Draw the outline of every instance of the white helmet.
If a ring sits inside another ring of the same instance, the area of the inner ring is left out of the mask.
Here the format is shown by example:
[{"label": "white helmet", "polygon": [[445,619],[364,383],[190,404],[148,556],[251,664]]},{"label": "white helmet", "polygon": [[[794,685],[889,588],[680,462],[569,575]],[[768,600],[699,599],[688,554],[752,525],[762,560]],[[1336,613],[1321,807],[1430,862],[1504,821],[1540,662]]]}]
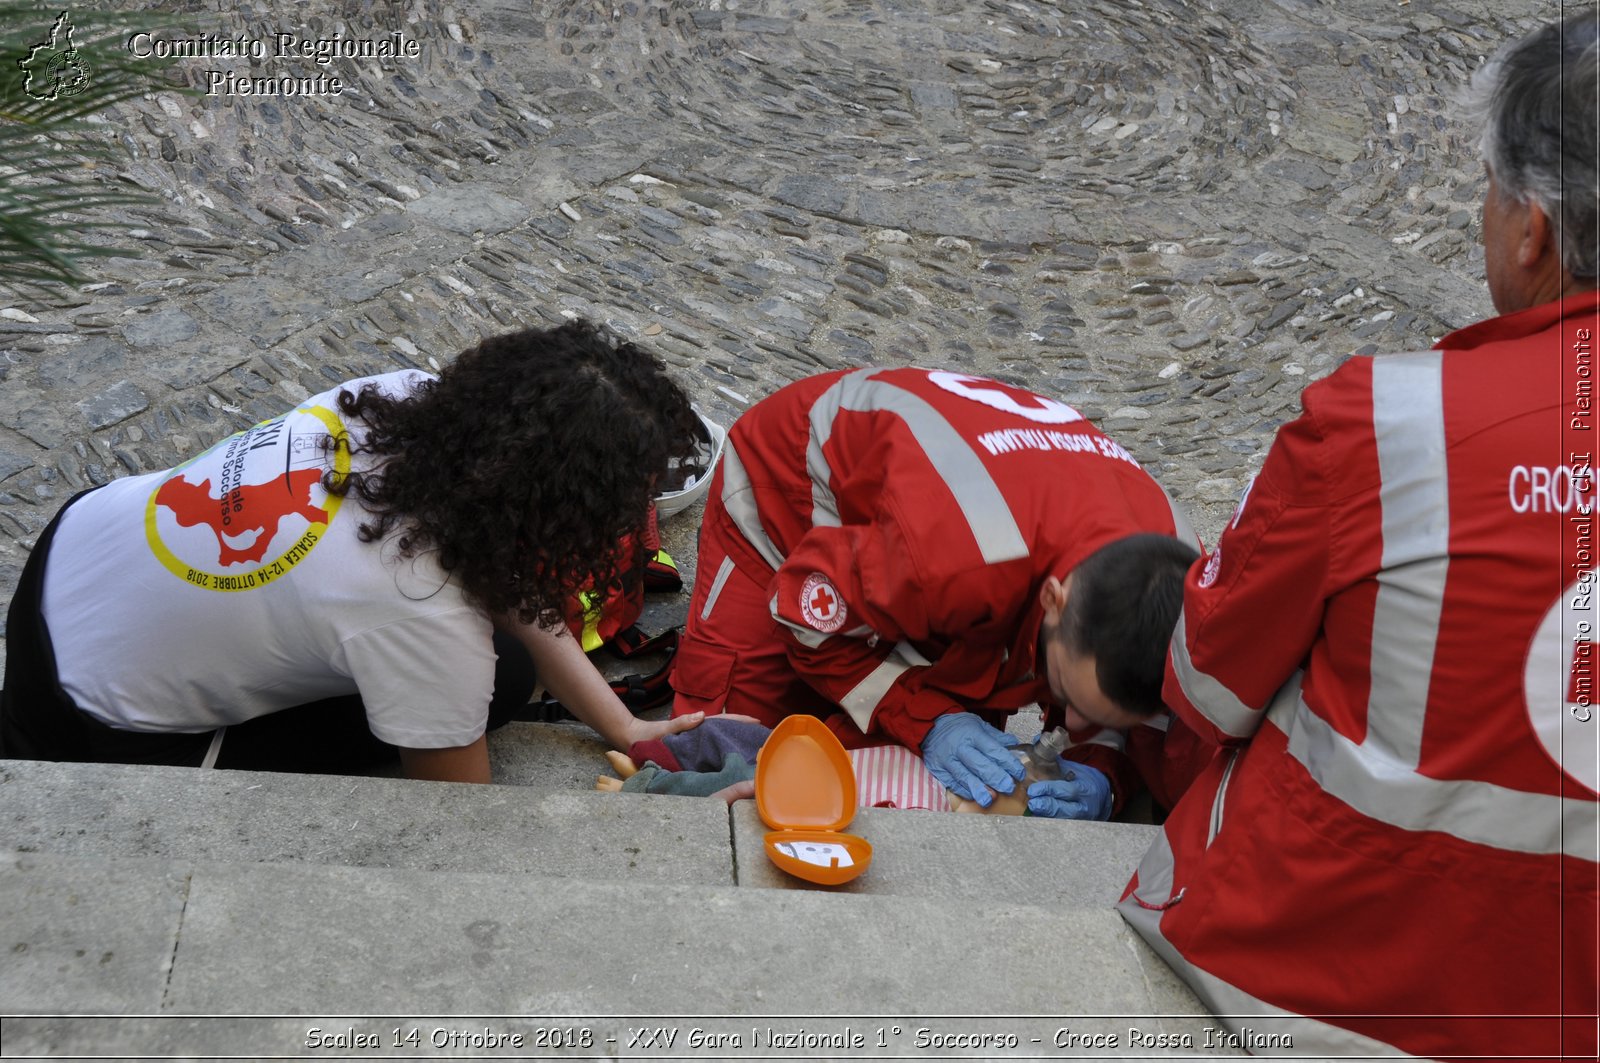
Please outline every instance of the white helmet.
[{"label": "white helmet", "polygon": [[701,430],[697,435],[694,455],[684,459],[674,459],[669,467],[667,483],[682,485],[659,494],[655,498],[658,517],[666,518],[680,512],[705,496],[708,491],[714,470],[721,457],[727,434],[724,428],[704,415],[697,406],[694,411],[700,422]]}]

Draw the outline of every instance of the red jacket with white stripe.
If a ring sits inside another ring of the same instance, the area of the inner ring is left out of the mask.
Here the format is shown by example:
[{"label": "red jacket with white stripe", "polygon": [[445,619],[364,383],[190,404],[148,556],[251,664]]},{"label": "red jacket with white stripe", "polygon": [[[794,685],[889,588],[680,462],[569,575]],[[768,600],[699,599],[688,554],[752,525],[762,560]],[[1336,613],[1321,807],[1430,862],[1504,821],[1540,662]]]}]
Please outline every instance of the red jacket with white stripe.
[{"label": "red jacket with white stripe", "polygon": [[[1188,792],[1131,884],[1122,911],[1182,972],[1216,1013],[1340,1015],[1276,1029],[1298,1029],[1296,1051],[1361,1052],[1380,1041],[1419,1055],[1595,1053],[1597,849],[1600,845],[1595,657],[1594,370],[1600,296],[1589,294],[1484,322],[1446,337],[1432,353],[1354,359],[1303,394],[1303,416],[1282,429],[1233,521],[1208,557],[1191,571],[1169,659],[1165,699],[1188,725],[1242,751],[1219,758]],[[1587,1014],[1585,1021],[1473,1016]]]},{"label": "red jacket with white stripe", "polygon": [[1038,594],[1046,576],[1062,577],[1097,547],[1142,530],[1194,537],[1161,488],[1126,451],[1060,402],[982,378],[910,367],[829,373],[790,385],[748,411],[731,430],[721,471],[723,506],[746,541],[774,570],[772,610],[791,635],[790,658],[799,675],[845,711],[864,735],[885,736],[917,750],[936,717],[955,710],[1008,710],[1049,697],[1037,651],[1041,614]]}]

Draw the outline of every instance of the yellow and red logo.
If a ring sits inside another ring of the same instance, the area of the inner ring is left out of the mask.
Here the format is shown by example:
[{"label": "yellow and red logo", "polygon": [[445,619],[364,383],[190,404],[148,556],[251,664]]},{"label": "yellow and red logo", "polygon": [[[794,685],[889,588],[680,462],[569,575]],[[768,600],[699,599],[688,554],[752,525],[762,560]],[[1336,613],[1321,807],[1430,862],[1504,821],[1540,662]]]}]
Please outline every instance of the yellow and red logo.
[{"label": "yellow and red logo", "polygon": [[253,590],[280,577],[309,554],[327,528],[343,499],[322,486],[330,460],[336,477],[349,473],[350,457],[341,423],[333,410],[309,406],[235,434],[174,471],[149,495],[145,519],[147,541],[158,560],[177,577],[196,587],[221,592]]}]

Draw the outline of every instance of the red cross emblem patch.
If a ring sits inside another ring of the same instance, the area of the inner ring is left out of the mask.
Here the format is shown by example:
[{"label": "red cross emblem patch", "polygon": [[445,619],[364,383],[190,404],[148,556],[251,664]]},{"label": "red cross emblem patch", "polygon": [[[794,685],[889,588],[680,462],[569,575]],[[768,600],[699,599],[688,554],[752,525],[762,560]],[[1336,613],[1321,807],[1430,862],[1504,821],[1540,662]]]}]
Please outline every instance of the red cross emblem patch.
[{"label": "red cross emblem patch", "polygon": [[805,581],[800,592],[800,608],[802,616],[809,625],[822,632],[831,633],[840,629],[844,624],[847,610],[837,591],[825,575],[813,572]]}]

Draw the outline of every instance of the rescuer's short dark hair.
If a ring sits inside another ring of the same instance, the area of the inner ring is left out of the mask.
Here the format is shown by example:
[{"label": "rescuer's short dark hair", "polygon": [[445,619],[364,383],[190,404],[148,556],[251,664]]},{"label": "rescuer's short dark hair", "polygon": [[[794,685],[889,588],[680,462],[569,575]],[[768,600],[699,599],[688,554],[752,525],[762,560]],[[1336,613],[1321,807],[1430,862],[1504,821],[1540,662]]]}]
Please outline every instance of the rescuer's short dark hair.
[{"label": "rescuer's short dark hair", "polygon": [[1072,585],[1056,634],[1074,654],[1094,659],[1097,680],[1104,694],[1122,709],[1140,716],[1151,716],[1163,709],[1161,694],[1167,649],[1182,605],[1184,579],[1199,554],[1195,548],[1171,535],[1142,533],[1121,538],[1097,549],[1071,571]]}]

